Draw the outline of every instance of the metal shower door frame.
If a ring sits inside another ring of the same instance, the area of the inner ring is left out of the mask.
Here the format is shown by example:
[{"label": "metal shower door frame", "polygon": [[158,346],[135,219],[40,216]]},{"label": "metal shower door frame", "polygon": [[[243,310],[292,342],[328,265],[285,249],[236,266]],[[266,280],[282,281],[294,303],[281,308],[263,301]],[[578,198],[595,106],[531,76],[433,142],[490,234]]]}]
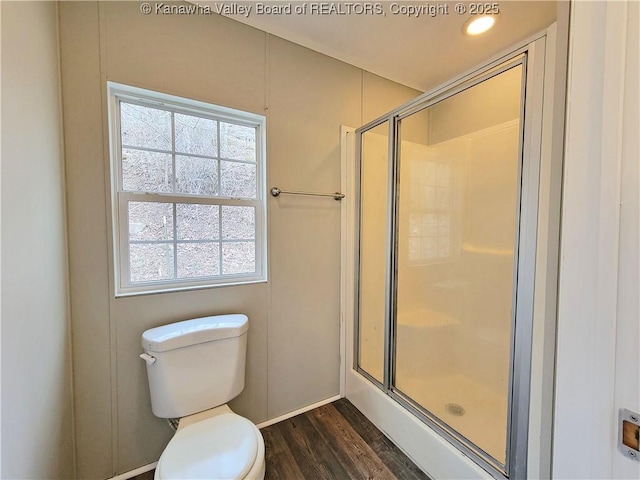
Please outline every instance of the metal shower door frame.
[{"label": "metal shower door frame", "polygon": [[[388,149],[387,234],[384,359],[383,382],[379,382],[359,366],[360,280],[360,247],[355,254],[355,311],[353,368],[414,415],[471,458],[495,478],[525,478],[527,470],[528,438],[534,294],[542,117],[545,40],[543,34],[524,46],[463,76],[457,78],[372,121],[356,130],[356,198],[360,198],[362,162],[362,137],[364,133],[388,122]],[[397,287],[398,192],[397,183],[399,176],[399,122],[411,115],[498,75],[522,64],[521,117],[519,155],[516,229],[510,351],[506,462],[501,464],[427,410],[416,405],[393,387],[395,351],[395,331]],[[356,245],[361,246],[361,203],[356,212]]]}]

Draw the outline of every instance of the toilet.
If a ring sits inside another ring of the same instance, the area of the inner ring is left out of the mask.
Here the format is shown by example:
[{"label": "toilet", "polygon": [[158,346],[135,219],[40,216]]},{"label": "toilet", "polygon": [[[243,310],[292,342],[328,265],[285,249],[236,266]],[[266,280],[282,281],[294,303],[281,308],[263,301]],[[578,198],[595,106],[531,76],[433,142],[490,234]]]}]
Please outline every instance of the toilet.
[{"label": "toilet", "polygon": [[248,319],[246,315],[232,314],[201,318],[174,323],[146,330],[142,336],[143,354],[139,356],[146,361],[153,414],[161,418],[180,418],[177,430],[160,457],[155,472],[155,480],[183,479],[250,480],[262,480],[265,474],[264,443],[261,433],[251,421],[234,413],[226,404],[244,389]]}]

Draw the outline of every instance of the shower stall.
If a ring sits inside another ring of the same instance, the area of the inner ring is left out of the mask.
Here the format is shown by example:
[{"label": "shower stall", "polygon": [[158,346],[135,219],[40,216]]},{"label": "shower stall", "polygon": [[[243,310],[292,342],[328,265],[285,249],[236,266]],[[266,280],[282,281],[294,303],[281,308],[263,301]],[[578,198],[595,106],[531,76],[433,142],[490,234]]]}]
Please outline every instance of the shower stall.
[{"label": "shower stall", "polygon": [[353,371],[444,440],[471,459],[491,476],[521,478],[526,467],[538,197],[544,44],[543,37],[397,109],[354,131],[356,157],[354,185],[357,194],[354,275]]}]

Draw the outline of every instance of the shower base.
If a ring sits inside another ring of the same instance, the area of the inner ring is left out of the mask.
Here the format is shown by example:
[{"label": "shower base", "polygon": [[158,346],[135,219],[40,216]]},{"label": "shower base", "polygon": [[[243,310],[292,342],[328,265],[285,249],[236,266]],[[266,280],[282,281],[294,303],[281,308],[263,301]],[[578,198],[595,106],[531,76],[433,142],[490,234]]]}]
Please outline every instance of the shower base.
[{"label": "shower base", "polygon": [[[501,463],[505,463],[506,441],[507,403],[506,390],[503,396],[474,379],[458,374],[452,374],[419,379],[405,379],[401,382],[397,382],[398,389],[465,437]],[[458,409],[454,406],[462,407],[463,413]]]}]

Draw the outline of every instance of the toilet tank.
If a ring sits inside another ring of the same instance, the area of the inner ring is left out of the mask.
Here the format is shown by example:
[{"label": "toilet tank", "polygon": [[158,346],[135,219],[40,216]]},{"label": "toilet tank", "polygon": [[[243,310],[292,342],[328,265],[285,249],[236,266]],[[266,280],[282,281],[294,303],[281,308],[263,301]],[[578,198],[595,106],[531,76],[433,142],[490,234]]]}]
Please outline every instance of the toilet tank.
[{"label": "toilet tank", "polygon": [[150,329],[142,334],[142,345],[146,355],[141,355],[147,362],[147,370],[153,414],[162,418],[175,418],[182,417],[212,408],[226,403],[238,395],[244,388],[248,317],[242,314],[213,316],[178,322]]}]

